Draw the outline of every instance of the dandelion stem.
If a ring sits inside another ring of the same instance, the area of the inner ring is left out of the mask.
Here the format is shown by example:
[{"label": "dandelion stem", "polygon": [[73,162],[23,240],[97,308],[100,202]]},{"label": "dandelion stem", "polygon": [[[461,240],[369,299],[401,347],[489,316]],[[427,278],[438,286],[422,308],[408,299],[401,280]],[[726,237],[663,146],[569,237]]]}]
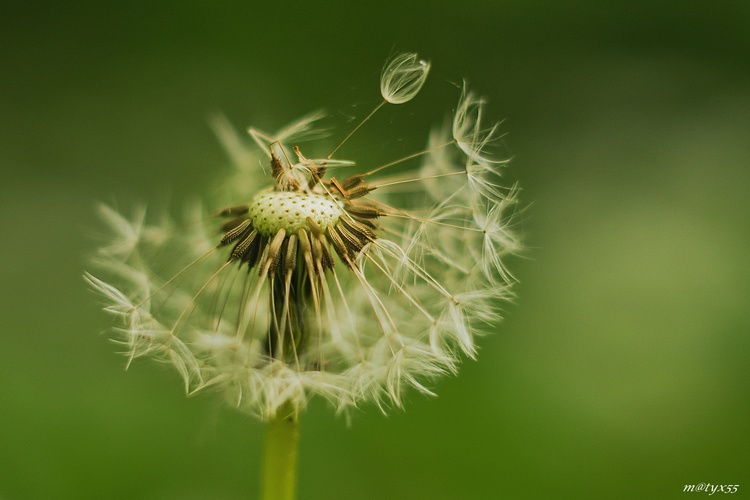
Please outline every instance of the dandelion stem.
[{"label": "dandelion stem", "polygon": [[276,416],[271,419],[267,425],[263,454],[263,466],[261,490],[261,499],[266,500],[292,500],[296,499],[297,463],[299,432],[299,418],[297,410],[288,402],[278,409]]}]

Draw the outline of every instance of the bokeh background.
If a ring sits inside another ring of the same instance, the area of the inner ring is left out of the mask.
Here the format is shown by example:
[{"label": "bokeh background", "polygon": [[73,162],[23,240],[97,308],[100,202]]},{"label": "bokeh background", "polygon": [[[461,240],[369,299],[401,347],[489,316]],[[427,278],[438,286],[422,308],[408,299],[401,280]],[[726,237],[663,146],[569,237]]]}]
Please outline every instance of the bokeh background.
[{"label": "bokeh background", "polygon": [[185,398],[175,373],[143,361],[127,371],[103,331],[109,323],[81,278],[98,226],[94,208],[98,201],[112,202],[125,210],[142,200],[159,209],[178,208],[227,171],[227,160],[207,125],[207,115],[220,109],[235,125],[271,129],[323,106],[345,126],[378,102],[378,75],[384,59],[395,50],[412,50],[433,61],[433,72],[424,93],[408,105],[383,111],[341,155],[380,162],[421,148],[431,123],[439,123],[455,104],[462,77],[490,101],[490,115],[501,120],[512,164],[507,181],[520,180],[525,209],[518,225],[530,250],[510,265],[520,281],[517,300],[496,334],[482,339],[479,362],[466,362],[459,377],[439,382],[437,398],[409,396],[406,411],[385,416],[370,408],[354,415],[350,426],[322,403],[312,405],[303,418],[300,466],[300,499],[686,498],[685,483],[737,484],[739,498],[750,493],[750,196],[750,2],[557,2],[496,1],[416,2],[13,2],[0,13],[0,319],[0,499],[238,499],[256,496],[263,425],[224,407],[212,396]]}]

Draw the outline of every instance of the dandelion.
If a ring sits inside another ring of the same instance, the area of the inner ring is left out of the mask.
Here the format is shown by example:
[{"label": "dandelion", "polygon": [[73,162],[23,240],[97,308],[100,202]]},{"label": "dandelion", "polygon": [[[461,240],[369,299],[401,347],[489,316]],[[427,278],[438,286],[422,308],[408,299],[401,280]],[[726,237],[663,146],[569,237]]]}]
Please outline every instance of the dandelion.
[{"label": "dandelion", "polygon": [[[230,204],[207,217],[201,207],[192,208],[185,223],[148,224],[142,208],[129,219],[106,206],[100,210],[113,235],[98,251],[93,262],[107,280],[87,274],[86,278],[104,301],[104,310],[116,318],[115,333],[130,361],[144,356],[175,366],[189,393],[210,389],[222,393],[231,405],[269,422],[264,483],[267,497],[292,498],[297,415],[312,397],[321,396],[341,412],[370,402],[383,410],[401,406],[408,388],[428,395],[433,378],[455,372],[462,355],[476,356],[476,337],[493,328],[499,318],[499,304],[510,298],[513,279],[503,261],[520,247],[511,225],[518,189],[502,185],[499,173],[506,161],[492,157],[488,149],[498,141],[497,126],[483,126],[484,103],[464,88],[451,125],[432,132],[426,150],[377,167],[333,157],[340,145],[326,158],[307,158],[299,144],[317,135],[318,114],[308,116],[272,135],[252,128],[249,135],[260,147],[254,153],[222,118],[212,122],[239,169],[223,190]],[[431,67],[413,54],[401,54],[388,61],[381,75],[382,103],[402,104],[417,96]],[[409,171],[394,167],[405,162],[422,163]],[[258,165],[264,154],[267,171]],[[373,111],[354,130],[368,121]]]}]

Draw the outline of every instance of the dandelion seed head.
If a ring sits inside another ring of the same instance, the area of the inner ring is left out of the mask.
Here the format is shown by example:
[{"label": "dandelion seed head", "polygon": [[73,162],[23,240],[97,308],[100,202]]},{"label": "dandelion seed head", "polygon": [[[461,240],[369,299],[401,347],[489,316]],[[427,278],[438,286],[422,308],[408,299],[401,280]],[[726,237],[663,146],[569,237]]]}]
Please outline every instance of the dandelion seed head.
[{"label": "dandelion seed head", "polygon": [[[250,128],[250,141],[243,141],[224,119],[214,119],[212,124],[237,166],[237,175],[226,178],[220,208],[209,214],[194,204],[185,221],[152,225],[142,208],[130,219],[106,206],[99,211],[113,234],[97,253],[93,263],[106,280],[87,274],[85,279],[104,301],[104,310],[116,318],[115,334],[130,362],[144,356],[173,366],[183,379],[187,391],[216,390],[233,406],[266,420],[287,402],[301,409],[314,395],[328,400],[340,411],[370,403],[384,410],[401,406],[407,389],[430,395],[432,379],[455,372],[462,356],[477,357],[476,337],[495,327],[502,302],[511,296],[512,279],[504,259],[521,248],[510,224],[518,190],[501,185],[498,169],[505,161],[491,156],[488,146],[496,139],[497,126],[483,126],[484,103],[464,90],[451,126],[434,130],[424,151],[379,167],[362,168],[353,160],[334,158],[307,159],[296,141],[320,137],[315,128],[319,114],[309,115],[273,134]],[[401,54],[388,61],[381,76],[381,93],[387,102],[399,104],[412,99],[424,84],[430,66],[413,54]],[[403,161],[419,162],[421,166],[410,171],[389,168]]]},{"label": "dandelion seed head", "polygon": [[262,236],[269,237],[276,234],[283,228],[288,234],[293,234],[305,228],[309,223],[307,219],[311,219],[316,226],[324,231],[335,226],[342,214],[342,209],[339,204],[324,195],[319,194],[282,191],[274,191],[258,195],[249,203],[248,210],[249,220]]}]

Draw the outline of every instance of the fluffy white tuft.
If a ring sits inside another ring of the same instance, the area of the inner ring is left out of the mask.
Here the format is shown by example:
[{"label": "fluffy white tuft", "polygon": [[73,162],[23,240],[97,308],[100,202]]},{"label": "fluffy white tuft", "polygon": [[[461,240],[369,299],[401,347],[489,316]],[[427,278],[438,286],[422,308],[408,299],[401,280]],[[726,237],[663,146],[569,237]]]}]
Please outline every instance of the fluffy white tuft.
[{"label": "fluffy white tuft", "polygon": [[381,95],[388,102],[392,104],[403,104],[414,98],[421,89],[425,82],[431,66],[429,62],[419,59],[416,53],[401,53],[390,59],[382,71],[380,83]]}]

